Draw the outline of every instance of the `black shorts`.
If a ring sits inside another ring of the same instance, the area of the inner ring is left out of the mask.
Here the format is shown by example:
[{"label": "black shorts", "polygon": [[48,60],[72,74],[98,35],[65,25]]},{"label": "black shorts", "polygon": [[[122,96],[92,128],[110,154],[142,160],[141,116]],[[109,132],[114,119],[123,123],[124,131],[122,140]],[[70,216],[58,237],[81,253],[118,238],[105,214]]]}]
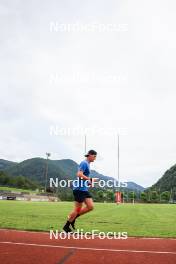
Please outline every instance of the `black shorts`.
[{"label": "black shorts", "polygon": [[81,203],[87,198],[92,198],[92,197],[88,191],[73,190],[74,200],[80,203]]}]

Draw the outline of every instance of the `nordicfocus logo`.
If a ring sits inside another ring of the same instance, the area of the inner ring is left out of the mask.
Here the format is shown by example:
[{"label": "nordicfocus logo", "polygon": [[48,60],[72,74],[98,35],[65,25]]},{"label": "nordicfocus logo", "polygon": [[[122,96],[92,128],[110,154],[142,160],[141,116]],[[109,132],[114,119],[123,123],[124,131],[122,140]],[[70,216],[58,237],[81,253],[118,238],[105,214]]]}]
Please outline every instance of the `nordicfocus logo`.
[{"label": "nordicfocus logo", "polygon": [[[75,180],[60,180],[57,178],[50,178],[50,187],[63,187],[61,188],[70,187],[68,188],[73,187],[75,188],[80,187],[85,187],[83,186],[89,187],[90,185],[90,181],[86,180],[83,180],[79,178]],[[105,188],[103,187],[111,188],[116,187],[114,188],[121,187],[126,188],[127,186],[127,182],[123,181],[125,182],[120,181],[118,182],[115,180],[110,180],[104,181],[106,180],[100,180],[96,178],[95,177],[91,184],[92,188],[93,187]]]},{"label": "nordicfocus logo", "polygon": [[99,232],[99,230],[92,230],[92,232],[83,232],[83,229],[79,230],[79,229],[75,232],[67,233],[63,231],[61,232],[58,231],[60,230],[50,230],[50,239],[62,239],[60,240],[67,239],[93,239],[97,238],[102,239],[127,239],[128,237],[128,233],[126,232],[106,232],[108,233],[103,232]]}]

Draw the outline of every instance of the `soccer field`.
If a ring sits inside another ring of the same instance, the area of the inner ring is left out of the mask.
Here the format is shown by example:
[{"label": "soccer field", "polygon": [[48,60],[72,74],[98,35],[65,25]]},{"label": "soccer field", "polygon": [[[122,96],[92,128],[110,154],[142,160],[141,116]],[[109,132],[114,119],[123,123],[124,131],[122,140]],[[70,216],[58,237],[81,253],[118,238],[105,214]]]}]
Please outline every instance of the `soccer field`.
[{"label": "soccer field", "polygon": [[[95,230],[107,232],[127,232],[129,236],[163,237],[176,237],[176,205],[156,204],[136,204],[134,205],[130,204],[118,205],[111,203],[95,203],[95,209],[91,212],[79,218],[78,218],[76,227],[85,231],[90,231]],[[0,201],[0,228],[8,228],[26,230],[49,231],[50,229],[61,230],[69,212],[73,206],[73,202],[59,202],[55,203],[49,202],[32,202],[10,201]]]}]

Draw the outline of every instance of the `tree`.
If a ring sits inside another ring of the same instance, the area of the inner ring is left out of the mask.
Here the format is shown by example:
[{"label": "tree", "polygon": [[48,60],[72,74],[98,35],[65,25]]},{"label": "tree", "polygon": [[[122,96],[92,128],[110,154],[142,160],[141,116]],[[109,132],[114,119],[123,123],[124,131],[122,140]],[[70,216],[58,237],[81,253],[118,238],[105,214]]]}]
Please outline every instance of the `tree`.
[{"label": "tree", "polygon": [[104,196],[104,192],[101,190],[100,189],[97,193],[98,198],[101,202],[103,200]]},{"label": "tree", "polygon": [[147,193],[143,192],[141,192],[140,196],[141,200],[146,202],[147,200]]},{"label": "tree", "polygon": [[107,192],[107,197],[106,195],[107,199],[107,200],[112,201],[114,201],[114,192],[111,190],[107,190],[106,194]]},{"label": "tree", "polygon": [[129,193],[129,197],[132,201],[133,200],[136,198],[136,193],[134,191],[130,191]]},{"label": "tree", "polygon": [[164,191],[166,192],[162,192],[161,195],[161,200],[164,201],[169,201],[170,197],[170,192],[168,191]]},{"label": "tree", "polygon": [[151,201],[154,202],[158,202],[159,200],[159,196],[157,191],[152,191],[151,194]]}]

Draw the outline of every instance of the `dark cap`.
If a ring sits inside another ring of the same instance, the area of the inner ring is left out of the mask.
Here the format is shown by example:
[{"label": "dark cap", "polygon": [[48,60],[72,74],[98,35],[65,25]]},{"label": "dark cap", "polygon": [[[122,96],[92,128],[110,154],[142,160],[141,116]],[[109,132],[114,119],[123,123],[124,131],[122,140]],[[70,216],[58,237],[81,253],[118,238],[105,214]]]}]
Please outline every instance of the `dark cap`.
[{"label": "dark cap", "polygon": [[84,156],[87,157],[90,155],[97,155],[97,152],[94,150],[89,150],[87,154]]}]

